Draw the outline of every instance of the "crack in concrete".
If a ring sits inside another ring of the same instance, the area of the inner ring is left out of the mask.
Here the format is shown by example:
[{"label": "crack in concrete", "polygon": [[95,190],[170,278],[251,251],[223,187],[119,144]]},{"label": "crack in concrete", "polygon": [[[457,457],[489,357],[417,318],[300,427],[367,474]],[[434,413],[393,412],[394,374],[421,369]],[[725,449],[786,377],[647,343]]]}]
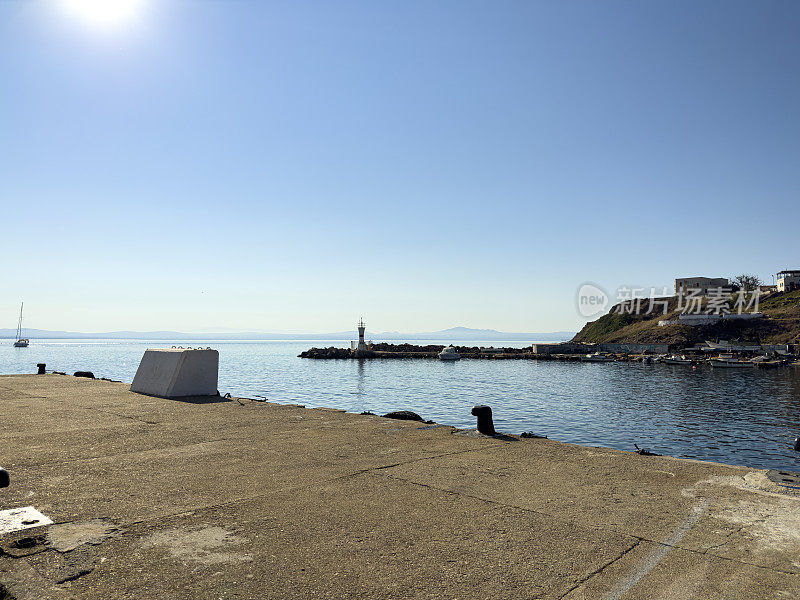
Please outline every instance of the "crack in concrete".
[{"label": "crack in concrete", "polygon": [[559,518],[551,513],[525,507],[504,503],[499,501],[462,492],[438,487],[428,484],[410,480],[396,475],[388,475],[389,478],[404,482],[413,485],[426,488],[448,494],[461,496],[509,508],[512,508],[536,514],[553,518]]},{"label": "crack in concrete", "polygon": [[[712,545],[705,549],[702,553],[706,554],[711,551],[722,547],[726,545],[731,541],[730,538],[735,535],[743,531],[745,528],[744,526],[740,526],[740,527],[734,530],[729,531],[726,535],[724,540],[718,544]],[[715,557],[716,555],[711,554]]]},{"label": "crack in concrete", "polygon": [[[409,484],[445,493],[472,499],[488,503],[531,513],[561,521],[565,520],[554,514],[526,507],[510,504],[457,491],[440,488],[427,484],[413,481],[394,475],[387,475],[391,478]],[[677,543],[670,544],[669,541],[659,541],[627,532],[594,524],[589,524],[584,527],[626,536],[642,541],[671,549],[676,549],[704,556],[708,552],[678,545]],[[711,554],[711,557],[739,564],[766,570],[775,573],[790,575],[800,575],[800,571],[789,571],[732,558]]]},{"label": "crack in concrete", "polygon": [[[105,410],[97,408],[77,407],[71,405],[72,408],[82,408],[87,411],[116,416],[120,418],[132,420],[146,424],[151,425],[158,425],[162,423],[157,421],[152,421],[142,418],[135,416],[128,415],[119,413],[109,410]],[[66,403],[57,400],[53,400],[64,404]]]},{"label": "crack in concrete", "polygon": [[[331,479],[327,483],[343,479],[355,477],[364,474],[402,466],[408,465],[427,460],[431,460],[451,456],[465,454],[473,452],[478,452],[486,450],[484,447],[479,449],[472,449],[456,451],[437,455],[422,457],[407,461],[363,469]],[[395,477],[397,479],[401,479],[403,478]]]},{"label": "crack in concrete", "polygon": [[[487,448],[481,448],[457,451],[418,458],[402,462],[376,466],[348,473],[319,481],[314,481],[306,484],[275,489],[265,493],[252,495],[214,504],[198,505],[190,507],[183,507],[175,512],[161,513],[155,516],[131,521],[127,523],[120,521],[120,527],[126,529],[136,525],[143,525],[155,521],[162,521],[166,518],[178,516],[200,510],[211,510],[261,498],[265,498],[280,493],[314,488],[366,474],[423,461],[455,455],[483,451]],[[130,532],[124,531],[123,535]]]},{"label": "crack in concrete", "polygon": [[558,600],[562,600],[565,598],[575,590],[594,577],[599,574],[631,552],[641,544],[643,540],[641,538],[637,538],[633,544],[624,550],[614,558],[608,561],[587,575],[577,582],[562,595]]},{"label": "crack in concrete", "polygon": [[605,597],[609,600],[618,600],[640,581],[647,576],[678,543],[707,511],[710,503],[710,499],[705,499],[697,505],[683,523],[674,529],[664,542],[662,548],[650,554],[636,564],[628,576],[619,581]]},{"label": "crack in concrete", "polygon": [[[151,453],[161,451],[173,450],[206,444],[211,444],[229,441],[234,438],[221,438],[188,444],[183,443],[133,451],[129,452],[123,452],[81,457],[63,460],[44,460],[33,463],[16,463],[26,467],[31,467],[40,468],[44,466],[52,467],[60,465],[69,465],[75,463],[85,463],[101,461],[105,459],[113,459],[121,457],[130,456],[149,452]],[[92,429],[112,429],[120,426],[112,426],[110,427],[98,427]]]},{"label": "crack in concrete", "polygon": [[95,410],[98,412],[115,416],[121,418],[133,420],[139,422],[150,425],[158,425],[162,422],[152,421],[134,416],[117,413],[113,411],[99,410]]},{"label": "crack in concrete", "polygon": [[65,401],[50,397],[40,397],[62,405],[66,405],[71,409],[81,409],[88,412],[95,413],[107,414],[123,418],[132,420],[150,425],[157,425],[161,422],[153,421],[149,421],[143,418],[117,413],[113,411],[97,408],[93,408],[71,404]]}]

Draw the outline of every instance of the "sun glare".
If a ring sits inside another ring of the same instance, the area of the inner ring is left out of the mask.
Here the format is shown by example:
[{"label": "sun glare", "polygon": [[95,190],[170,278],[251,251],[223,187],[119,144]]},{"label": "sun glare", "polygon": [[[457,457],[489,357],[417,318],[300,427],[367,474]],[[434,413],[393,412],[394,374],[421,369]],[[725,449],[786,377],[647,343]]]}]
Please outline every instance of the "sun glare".
[{"label": "sun glare", "polygon": [[100,25],[108,25],[128,20],[136,16],[139,12],[144,0],[62,0],[65,6],[70,10],[85,19],[93,23]]}]

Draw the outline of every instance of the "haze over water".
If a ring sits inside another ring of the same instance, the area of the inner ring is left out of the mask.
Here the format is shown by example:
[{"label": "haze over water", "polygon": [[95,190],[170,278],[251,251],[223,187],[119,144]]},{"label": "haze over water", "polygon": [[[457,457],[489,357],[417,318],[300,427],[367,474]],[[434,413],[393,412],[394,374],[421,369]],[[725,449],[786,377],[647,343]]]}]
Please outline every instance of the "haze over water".
[{"label": "haze over water", "polygon": [[[800,434],[800,369],[752,370],[726,370],[632,363],[591,364],[524,360],[462,360],[453,364],[435,360],[303,360],[296,356],[315,343],[286,341],[187,342],[175,341],[175,345],[212,347],[220,351],[219,392],[245,397],[265,396],[272,402],[341,408],[351,412],[371,411],[380,414],[393,410],[412,410],[438,423],[460,427],[475,427],[470,408],[478,403],[492,406],[497,430],[515,434],[528,430],[563,442],[633,451],[635,443],[661,454],[764,468],[778,468],[800,471],[800,453],[792,451],[792,440]],[[28,349],[15,349],[7,339],[0,347],[0,373],[33,373],[38,362],[46,362],[48,370],[92,370],[96,376],[131,382],[146,347],[169,347],[173,343],[114,340],[34,340]],[[316,346],[343,346],[350,342],[317,342]],[[486,342],[462,342],[466,345],[491,345]]]}]

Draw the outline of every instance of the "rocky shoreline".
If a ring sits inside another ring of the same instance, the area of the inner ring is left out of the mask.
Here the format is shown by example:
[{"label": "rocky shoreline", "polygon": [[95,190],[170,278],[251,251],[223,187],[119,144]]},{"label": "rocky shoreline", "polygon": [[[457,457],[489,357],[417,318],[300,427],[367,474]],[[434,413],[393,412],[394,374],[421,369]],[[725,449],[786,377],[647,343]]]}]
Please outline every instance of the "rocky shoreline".
[{"label": "rocky shoreline", "polygon": [[[356,352],[348,348],[329,347],[325,348],[312,348],[299,354],[299,358],[326,359],[381,358],[436,358],[445,346],[441,345],[428,345],[378,343],[370,345],[367,351],[356,356]],[[508,348],[453,346],[462,358],[489,359],[505,359],[542,358],[532,353],[532,347],[518,348]]]},{"label": "rocky shoreline", "polygon": [[[372,345],[368,351],[359,354],[348,348],[329,347],[325,348],[312,348],[299,354],[298,358],[321,359],[421,359],[438,360],[438,355],[445,346],[441,345],[431,345],[395,344],[381,343]],[[459,346],[454,346],[462,359],[503,360],[515,359],[523,360],[575,362],[587,361],[587,353],[591,353],[591,346],[580,351],[536,353],[533,347],[515,348],[494,348]],[[664,355],[657,352],[646,351],[614,352],[603,352],[605,358],[604,362],[618,362],[655,364],[663,362]],[[777,357],[765,363],[755,365],[764,367],[781,366],[800,366],[796,353]],[[683,350],[694,366],[707,364],[709,355],[698,351]],[[749,353],[750,358],[755,354]]]}]

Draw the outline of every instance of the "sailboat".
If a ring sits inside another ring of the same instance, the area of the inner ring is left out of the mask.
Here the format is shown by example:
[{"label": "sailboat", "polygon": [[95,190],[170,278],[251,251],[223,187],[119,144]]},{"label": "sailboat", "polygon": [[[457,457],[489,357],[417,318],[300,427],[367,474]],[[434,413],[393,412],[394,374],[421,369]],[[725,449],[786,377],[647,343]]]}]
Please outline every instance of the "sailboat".
[{"label": "sailboat", "polygon": [[22,338],[22,326],[23,310],[24,302],[21,305],[17,331],[16,335],[17,339],[14,343],[14,347],[28,347],[30,341],[26,338]]}]

